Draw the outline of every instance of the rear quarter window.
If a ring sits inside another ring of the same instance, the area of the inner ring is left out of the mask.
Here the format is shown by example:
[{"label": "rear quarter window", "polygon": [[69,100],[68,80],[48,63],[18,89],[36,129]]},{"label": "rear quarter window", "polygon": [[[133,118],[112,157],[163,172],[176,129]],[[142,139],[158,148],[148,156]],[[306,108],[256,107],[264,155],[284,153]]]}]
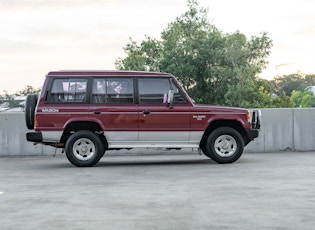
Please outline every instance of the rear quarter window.
[{"label": "rear quarter window", "polygon": [[46,102],[49,103],[55,104],[56,103],[66,104],[75,103],[86,103],[87,95],[87,79],[83,78],[66,78],[64,79],[53,79],[52,81],[51,88],[48,94],[47,93],[47,98]]}]

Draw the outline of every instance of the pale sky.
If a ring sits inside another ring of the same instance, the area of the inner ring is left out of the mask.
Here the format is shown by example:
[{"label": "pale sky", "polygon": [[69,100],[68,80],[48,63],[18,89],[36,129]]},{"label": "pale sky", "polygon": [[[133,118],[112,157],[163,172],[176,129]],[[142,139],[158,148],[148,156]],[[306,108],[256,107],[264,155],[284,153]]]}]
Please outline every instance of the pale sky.
[{"label": "pale sky", "polygon": [[[25,88],[27,84],[36,87],[41,87],[45,76],[49,71],[74,69],[83,70],[110,70],[115,69],[114,61],[120,56],[124,56],[123,48],[129,41],[129,36],[140,43],[146,35],[159,39],[163,29],[178,16],[187,11],[187,0],[52,0],[0,0],[0,95],[6,90],[12,93]],[[267,32],[274,44],[271,54],[268,59],[269,65],[260,77],[270,79],[277,75],[295,73],[299,70],[305,73],[315,73],[315,0],[308,0],[199,0],[200,4],[209,10],[208,19],[224,33],[230,33],[238,30],[249,38],[251,36],[259,36],[260,32]]]}]

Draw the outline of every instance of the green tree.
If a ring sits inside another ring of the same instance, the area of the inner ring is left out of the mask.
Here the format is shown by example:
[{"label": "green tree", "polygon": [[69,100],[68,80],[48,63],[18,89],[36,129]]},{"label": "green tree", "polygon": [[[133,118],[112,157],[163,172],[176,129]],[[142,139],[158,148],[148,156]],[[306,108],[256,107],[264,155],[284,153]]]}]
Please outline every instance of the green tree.
[{"label": "green tree", "polygon": [[238,32],[226,36],[226,63],[224,67],[226,73],[228,90],[225,96],[225,102],[229,105],[245,107],[257,107],[262,106],[265,95],[262,95],[263,91],[259,91],[259,87],[258,80],[256,76],[265,66],[266,64],[265,58],[269,55],[269,49],[271,46],[271,41],[264,32],[260,37],[253,37],[249,40],[247,40],[246,36]]},{"label": "green tree", "polygon": [[162,43],[159,41],[146,36],[144,42],[143,40],[139,46],[136,41],[133,41],[130,37],[130,42],[123,49],[127,56],[126,58],[119,58],[115,61],[115,65],[117,69],[124,70],[150,71],[159,71],[160,54]]},{"label": "green tree", "polygon": [[298,91],[302,91],[308,86],[307,81],[302,75],[296,74],[292,74],[288,75],[281,76],[274,78],[273,83],[275,86],[275,93],[281,96],[282,92],[285,92],[286,95],[291,96],[291,94],[293,91],[294,90]]},{"label": "green tree", "polygon": [[14,96],[9,94],[5,89],[3,92],[3,94],[2,96],[1,94],[0,103],[7,103],[9,108],[17,107],[19,104],[18,102],[14,100]]},{"label": "green tree", "polygon": [[137,43],[130,38],[130,41],[124,49],[123,47],[125,54],[126,52],[127,56],[125,59],[119,58],[116,60],[115,64],[117,69],[129,70],[133,70],[144,71],[145,69],[145,57],[143,57],[143,52],[142,54],[141,48]]},{"label": "green tree", "polygon": [[37,94],[39,93],[41,89],[39,88],[35,88],[29,85],[28,84],[25,88],[15,93],[16,96],[25,96],[29,94]]},{"label": "green tree", "polygon": [[305,76],[306,85],[309,86],[315,86],[315,74],[310,74]]},{"label": "green tree", "polygon": [[315,107],[315,95],[309,91],[297,91],[293,90],[292,92],[291,99],[294,103],[294,107],[302,107],[306,108],[311,107]]},{"label": "green tree", "polygon": [[188,1],[189,10],[179,17],[176,18],[162,33],[163,44],[162,57],[159,68],[166,72],[170,72],[177,76],[184,87],[198,103],[220,103],[220,101],[216,101],[218,92],[226,91],[226,89],[222,89],[218,76],[222,69],[224,50],[224,40],[221,32],[213,25],[208,22],[206,10],[198,5],[196,1]]},{"label": "green tree", "polygon": [[274,108],[290,108],[294,107],[294,103],[291,97],[287,96],[284,91],[283,91],[281,95],[273,95],[271,99],[271,107]]},{"label": "green tree", "polygon": [[7,103],[7,107],[11,108],[16,107],[17,107],[21,104],[19,104],[21,101],[16,100],[16,96],[25,96],[29,94],[37,94],[41,91],[40,90],[39,88],[35,88],[31,86],[28,85],[28,86],[12,95],[10,94],[5,90],[4,90],[2,95],[0,95],[0,103]]},{"label": "green tree", "polygon": [[200,6],[196,0],[188,0],[188,11],[183,14],[170,23],[166,29],[162,31],[160,41],[148,37],[139,45],[135,42],[131,40],[124,49],[127,56],[125,59],[119,58],[116,62],[117,69],[134,70],[149,70],[169,72],[178,77],[183,86],[197,102],[247,107],[260,107],[264,102],[266,96],[264,90],[259,91],[260,86],[257,82],[257,75],[266,65],[266,57],[269,55],[272,42],[265,32],[258,36],[254,36],[249,39],[238,31],[231,34],[225,34],[209,22],[206,9]]},{"label": "green tree", "polygon": [[259,99],[260,97],[259,106],[265,108],[269,108],[274,107],[273,100],[273,98],[276,96],[272,93],[274,92],[274,88],[271,82],[265,79],[262,79],[260,78],[256,80],[259,87],[258,90],[259,95],[260,94]]}]

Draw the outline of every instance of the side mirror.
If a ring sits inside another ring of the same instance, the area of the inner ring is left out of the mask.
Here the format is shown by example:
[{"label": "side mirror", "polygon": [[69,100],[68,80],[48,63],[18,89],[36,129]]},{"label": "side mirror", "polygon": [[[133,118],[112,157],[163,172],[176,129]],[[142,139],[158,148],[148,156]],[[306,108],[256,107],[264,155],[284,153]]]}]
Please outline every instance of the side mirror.
[{"label": "side mirror", "polygon": [[168,104],[172,104],[173,102],[174,94],[174,90],[169,90],[168,94],[167,101]]},{"label": "side mirror", "polygon": [[167,97],[167,102],[169,109],[173,109],[174,108],[173,105],[174,91],[175,90],[169,90]]}]

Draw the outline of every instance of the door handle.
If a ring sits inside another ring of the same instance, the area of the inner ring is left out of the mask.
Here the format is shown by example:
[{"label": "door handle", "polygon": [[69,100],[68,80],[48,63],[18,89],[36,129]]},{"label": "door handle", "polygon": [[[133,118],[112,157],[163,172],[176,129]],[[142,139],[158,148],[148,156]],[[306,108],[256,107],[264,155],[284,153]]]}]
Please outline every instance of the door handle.
[{"label": "door handle", "polygon": [[100,110],[96,110],[95,109],[94,114],[101,114],[101,111]]},{"label": "door handle", "polygon": [[148,115],[146,114],[150,114],[150,110],[145,110],[144,109],[143,114]]}]

